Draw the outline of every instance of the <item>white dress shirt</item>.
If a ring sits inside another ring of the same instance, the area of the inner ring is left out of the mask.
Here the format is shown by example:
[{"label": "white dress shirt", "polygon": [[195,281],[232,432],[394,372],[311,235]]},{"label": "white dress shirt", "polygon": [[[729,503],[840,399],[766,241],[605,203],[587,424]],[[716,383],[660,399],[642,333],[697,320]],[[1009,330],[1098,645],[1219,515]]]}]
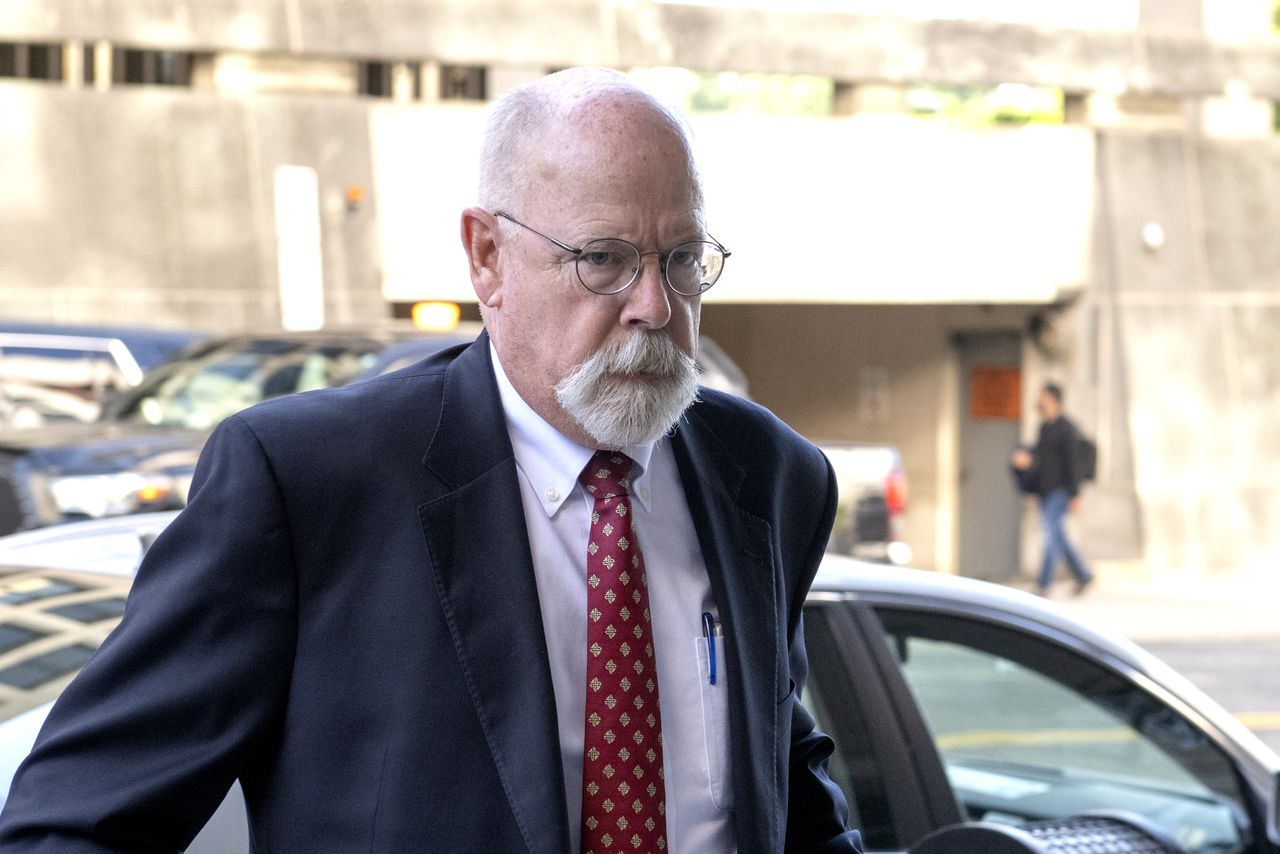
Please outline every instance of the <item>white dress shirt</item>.
[{"label": "white dress shirt", "polygon": [[[718,664],[716,686],[710,685],[702,616],[705,611],[720,620],[668,437],[655,444],[622,449],[636,464],[631,481],[633,527],[644,557],[657,665],[662,727],[668,851],[674,854],[736,851],[732,836],[732,804],[726,684],[733,676]],[[491,345],[491,354],[516,463],[556,701],[572,848],[579,851],[586,692],[587,621],[586,548],[593,502],[577,478],[595,451],[564,436],[533,411],[509,382]],[[721,638],[717,643],[718,663],[724,660]]]}]

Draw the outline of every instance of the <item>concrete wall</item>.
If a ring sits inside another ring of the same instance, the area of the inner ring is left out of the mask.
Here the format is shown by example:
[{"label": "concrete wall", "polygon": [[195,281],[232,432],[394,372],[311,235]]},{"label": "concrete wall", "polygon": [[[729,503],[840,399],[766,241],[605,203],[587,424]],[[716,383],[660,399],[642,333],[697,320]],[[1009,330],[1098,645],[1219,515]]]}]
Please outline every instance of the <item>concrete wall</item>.
[{"label": "concrete wall", "polygon": [[315,167],[320,177],[321,230],[328,321],[340,324],[386,316],[378,270],[376,223],[371,195],[357,211],[347,211],[344,195],[347,185],[373,186],[364,101],[295,96],[231,99],[186,91],[139,89],[87,92],[34,83],[0,83],[0,182],[8,196],[0,217],[0,302],[8,316],[169,325],[198,325],[216,329],[280,323],[272,172],[281,163]]},{"label": "concrete wall", "polygon": [[[1280,99],[1280,48],[1258,37],[1266,31],[1266,8],[1251,0],[1253,38],[1226,43],[1204,41],[1195,30],[1193,0],[1143,2],[1151,26],[1128,31],[1063,28],[984,20],[925,20],[824,12],[702,6],[642,0],[552,0],[516,3],[493,0],[174,0],[163,3],[91,2],[84,0],[9,0],[0,6],[0,32],[21,41],[106,40],[128,45],[201,51],[222,50],[436,60],[453,63],[563,66],[582,63],[627,67],[675,66],[698,69],[820,74],[844,81],[929,82],[982,85],[1010,82],[1059,87],[1070,91],[1137,92],[1196,96],[1220,94],[1232,80],[1245,80],[1257,96]],[[1174,4],[1176,14],[1156,14]]]},{"label": "concrete wall", "polygon": [[[1113,133],[1100,140],[1099,171],[1109,242],[1101,256],[1092,309],[1111,331],[1114,378],[1099,377],[1099,388],[1122,382],[1125,408],[1112,417],[1129,428],[1131,447],[1131,473],[1150,564],[1175,572],[1200,573],[1231,565],[1273,570],[1280,550],[1280,378],[1276,344],[1280,330],[1280,251],[1274,236],[1280,217],[1280,141],[1235,142]],[[1165,239],[1159,247],[1141,241],[1143,226],[1159,224]]]}]

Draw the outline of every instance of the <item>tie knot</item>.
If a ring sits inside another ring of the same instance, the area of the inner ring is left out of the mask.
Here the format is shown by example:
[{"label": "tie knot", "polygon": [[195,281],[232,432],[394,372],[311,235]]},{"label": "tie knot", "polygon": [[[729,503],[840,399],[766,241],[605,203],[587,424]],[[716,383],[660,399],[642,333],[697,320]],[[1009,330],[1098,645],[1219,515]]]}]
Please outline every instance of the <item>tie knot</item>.
[{"label": "tie knot", "polygon": [[582,472],[580,480],[594,498],[600,500],[629,494],[629,478],[633,462],[627,455],[615,451],[598,450],[593,456]]}]

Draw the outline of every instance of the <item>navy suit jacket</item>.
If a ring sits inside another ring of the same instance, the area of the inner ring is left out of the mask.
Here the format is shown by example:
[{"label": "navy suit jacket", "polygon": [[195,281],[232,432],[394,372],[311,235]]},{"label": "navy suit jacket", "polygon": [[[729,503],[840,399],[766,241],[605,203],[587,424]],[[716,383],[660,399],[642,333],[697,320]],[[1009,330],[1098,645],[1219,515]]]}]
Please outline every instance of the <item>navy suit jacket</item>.
[{"label": "navy suit jacket", "polygon": [[[122,622],[57,703],[13,787],[0,827],[2,851],[176,851],[187,844],[238,777],[245,793],[252,843],[258,853],[483,851],[570,854],[564,787],[552,684],[514,462],[485,337],[476,343],[369,382],[274,400],[228,419],[214,431],[198,467],[188,507],[154,544],[138,574]],[[857,833],[845,830],[846,803],[824,771],[832,746],[797,700],[807,670],[800,629],[802,601],[822,555],[836,502],[834,481],[822,455],[761,408],[706,389],[674,433],[675,454],[725,631],[736,808],[732,821],[739,851],[857,851]]]}]

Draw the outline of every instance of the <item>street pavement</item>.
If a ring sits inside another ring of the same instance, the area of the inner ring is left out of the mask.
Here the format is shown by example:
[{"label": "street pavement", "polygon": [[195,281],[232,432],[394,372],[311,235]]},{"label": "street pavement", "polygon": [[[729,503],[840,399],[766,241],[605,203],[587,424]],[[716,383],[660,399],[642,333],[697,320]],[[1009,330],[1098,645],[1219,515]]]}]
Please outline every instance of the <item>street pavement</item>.
[{"label": "street pavement", "polygon": [[1220,572],[1195,575],[1153,574],[1138,562],[1096,561],[1091,564],[1097,579],[1081,596],[1073,596],[1073,583],[1063,569],[1050,597],[1084,621],[1122,633],[1137,642],[1243,641],[1280,638],[1280,580],[1242,573]]}]

